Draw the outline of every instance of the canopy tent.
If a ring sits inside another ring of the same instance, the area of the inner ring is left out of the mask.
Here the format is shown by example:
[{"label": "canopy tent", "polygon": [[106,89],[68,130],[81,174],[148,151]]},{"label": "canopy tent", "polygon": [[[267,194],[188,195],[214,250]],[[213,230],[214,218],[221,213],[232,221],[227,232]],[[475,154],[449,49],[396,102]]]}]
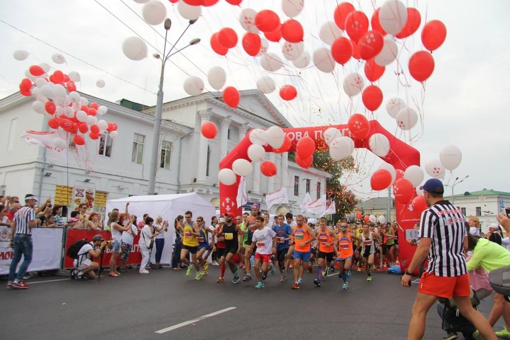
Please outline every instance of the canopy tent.
[{"label": "canopy tent", "polygon": [[[203,216],[206,225],[210,225],[211,218],[216,215],[214,206],[196,193],[188,193],[186,194],[152,195],[148,196],[134,196],[118,199],[110,200],[107,202],[106,209],[107,214],[116,208],[122,213],[125,211],[126,203],[130,202],[128,210],[129,214],[133,214],[137,216],[137,221],[141,221],[142,217],[146,213],[155,220],[159,216],[168,221],[169,225],[168,232],[165,233],[165,245],[162,256],[161,263],[166,264],[171,264],[172,247],[175,235],[174,230],[174,220],[179,215],[183,215],[187,211],[191,211],[193,215],[193,221],[199,216]],[[151,261],[154,262],[155,251],[152,251]]]}]

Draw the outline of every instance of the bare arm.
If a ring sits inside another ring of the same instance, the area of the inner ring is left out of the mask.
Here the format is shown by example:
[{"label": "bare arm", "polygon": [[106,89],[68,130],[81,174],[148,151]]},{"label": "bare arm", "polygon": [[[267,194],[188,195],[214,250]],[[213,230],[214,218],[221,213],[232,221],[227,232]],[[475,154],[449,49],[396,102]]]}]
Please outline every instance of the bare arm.
[{"label": "bare arm", "polygon": [[408,268],[408,271],[412,273],[413,271],[417,269],[420,264],[427,258],[431,244],[432,239],[423,237],[420,240],[420,242],[417,247],[416,251]]}]

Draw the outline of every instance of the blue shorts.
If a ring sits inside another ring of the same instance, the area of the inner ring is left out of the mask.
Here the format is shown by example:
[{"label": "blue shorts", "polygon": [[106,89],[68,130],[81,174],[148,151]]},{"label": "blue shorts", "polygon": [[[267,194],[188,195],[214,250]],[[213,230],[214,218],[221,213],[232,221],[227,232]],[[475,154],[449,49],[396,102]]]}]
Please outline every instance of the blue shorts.
[{"label": "blue shorts", "polygon": [[119,253],[120,251],[121,246],[121,242],[116,240],[112,241],[113,250],[111,250],[115,253]]},{"label": "blue shorts", "polygon": [[293,257],[295,258],[293,259],[299,259],[305,262],[309,262],[311,255],[311,251],[305,252],[294,251]]},{"label": "blue shorts", "polygon": [[337,258],[337,261],[340,262],[345,262],[345,260],[350,259],[352,259],[352,256],[348,256],[350,257],[342,258]]},{"label": "blue shorts", "polygon": [[199,243],[198,248],[198,250],[204,249],[205,248],[206,250],[210,250],[212,249],[209,244],[205,243],[206,244]]}]

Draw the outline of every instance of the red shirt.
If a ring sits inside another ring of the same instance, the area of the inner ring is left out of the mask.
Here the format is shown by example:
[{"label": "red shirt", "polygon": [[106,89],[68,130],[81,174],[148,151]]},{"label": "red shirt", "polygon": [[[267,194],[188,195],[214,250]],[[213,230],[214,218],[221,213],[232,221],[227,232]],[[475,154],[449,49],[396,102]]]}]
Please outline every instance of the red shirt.
[{"label": "red shirt", "polygon": [[5,215],[10,221],[14,221],[14,215],[13,213],[9,211],[9,213],[8,211]]}]

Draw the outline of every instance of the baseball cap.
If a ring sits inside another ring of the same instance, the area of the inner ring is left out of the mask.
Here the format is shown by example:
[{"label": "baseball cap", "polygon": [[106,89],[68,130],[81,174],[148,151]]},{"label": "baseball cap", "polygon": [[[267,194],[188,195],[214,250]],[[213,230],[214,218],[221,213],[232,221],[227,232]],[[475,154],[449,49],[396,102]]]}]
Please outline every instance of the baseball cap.
[{"label": "baseball cap", "polygon": [[221,217],[220,219],[219,217],[219,223],[225,223],[225,218]]},{"label": "baseball cap", "polygon": [[70,218],[69,217],[68,222],[76,222],[79,220],[75,218]]},{"label": "baseball cap", "polygon": [[427,180],[424,185],[419,188],[422,190],[424,190],[430,193],[440,194],[444,194],[444,190],[443,183],[439,180],[435,178],[434,178]]},{"label": "baseball cap", "polygon": [[257,203],[253,203],[251,207],[254,208],[260,209],[260,205]]},{"label": "baseball cap", "polygon": [[233,218],[235,217],[233,213],[230,213],[228,212],[224,214],[225,217],[229,216]]},{"label": "baseball cap", "polygon": [[93,237],[93,241],[99,241],[103,239],[102,236],[103,235],[97,234]]}]

